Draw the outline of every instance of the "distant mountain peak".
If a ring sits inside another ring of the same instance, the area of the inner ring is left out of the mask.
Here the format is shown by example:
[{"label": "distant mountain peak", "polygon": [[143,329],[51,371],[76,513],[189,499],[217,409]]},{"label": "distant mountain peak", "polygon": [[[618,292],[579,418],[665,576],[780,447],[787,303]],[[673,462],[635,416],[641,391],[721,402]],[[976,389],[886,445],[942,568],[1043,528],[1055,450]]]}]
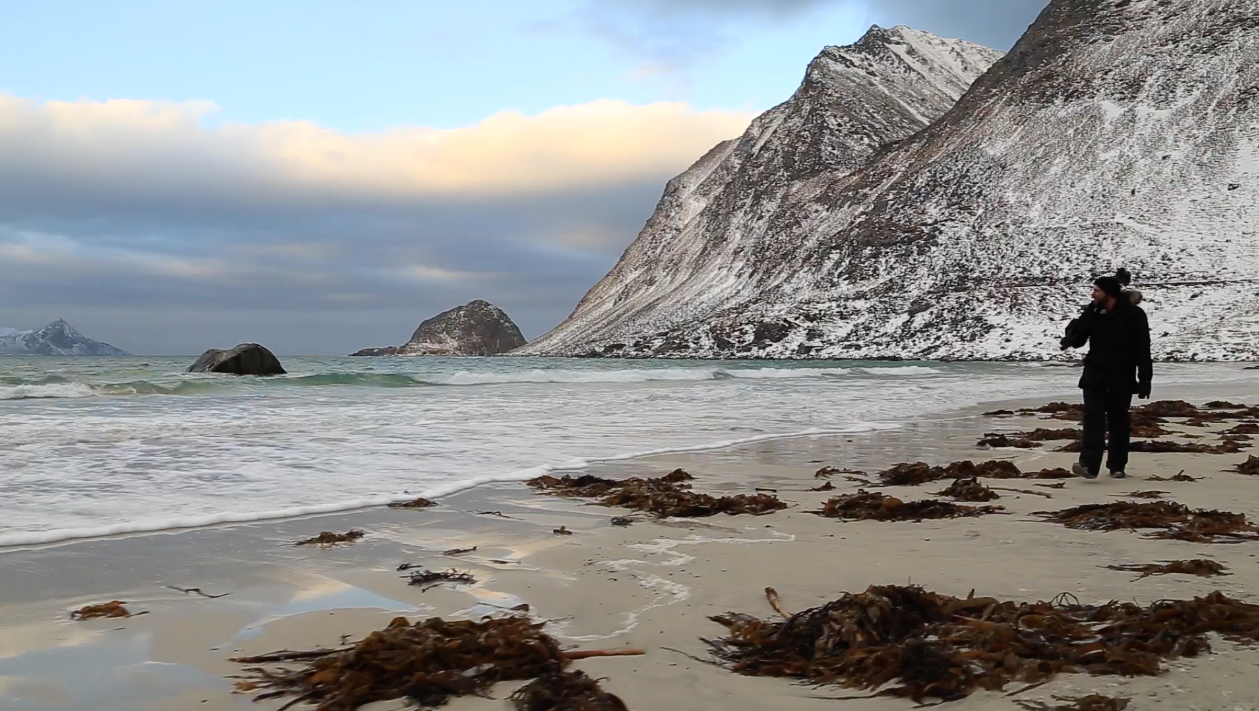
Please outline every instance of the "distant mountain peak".
[{"label": "distant mountain peak", "polygon": [[875,26],[855,45],[825,48],[807,67],[804,81],[790,99],[756,118],[742,138],[719,144],[683,174],[670,181],[653,216],[610,274],[588,292],[571,316],[556,329],[521,350],[520,354],[567,355],[631,345],[641,337],[753,297],[765,284],[804,276],[776,269],[805,244],[805,236],[795,227],[803,217],[795,211],[800,203],[824,199],[818,192],[830,181],[842,179],[890,145],[908,139],[953,107],[972,82],[1001,57],[1003,53],[959,40],[949,40],[908,28],[887,30]]},{"label": "distant mountain peak", "polygon": [[0,328],[0,355],[89,356],[127,356],[127,353],[109,344],[93,340],[84,336],[63,319],[58,319],[37,330],[20,331],[12,328]]},{"label": "distant mountain peak", "polygon": [[873,28],[857,45],[823,51],[793,99],[756,119],[743,139],[723,146],[671,183],[656,213],[610,274],[590,291],[567,321],[522,351],[540,355],[989,359],[1061,359],[1057,344],[1065,321],[1078,313],[1092,277],[1126,266],[1142,288],[1151,323],[1154,357],[1171,360],[1252,360],[1259,357],[1259,189],[1259,0],[1051,1],[1013,50],[990,67],[980,66],[997,53],[912,30]]}]

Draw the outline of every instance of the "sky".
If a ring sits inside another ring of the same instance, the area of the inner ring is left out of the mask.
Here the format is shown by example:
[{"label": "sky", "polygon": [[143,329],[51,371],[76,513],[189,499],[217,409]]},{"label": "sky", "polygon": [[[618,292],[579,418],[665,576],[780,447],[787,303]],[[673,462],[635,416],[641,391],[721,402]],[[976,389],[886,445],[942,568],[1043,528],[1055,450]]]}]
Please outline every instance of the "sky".
[{"label": "sky", "polygon": [[256,340],[281,354],[335,354],[405,342],[420,320],[477,298],[502,306],[530,339],[558,324],[610,268],[650,215],[665,183],[721,140],[737,137],[755,115],[790,97],[809,62],[824,46],[854,43],[873,24],[902,24],[1007,50],[1035,18],[1047,0],[518,0],[223,1],[212,3],[0,0],[0,247],[0,327],[36,328],[62,317],[86,335],[138,354],[190,354]]}]

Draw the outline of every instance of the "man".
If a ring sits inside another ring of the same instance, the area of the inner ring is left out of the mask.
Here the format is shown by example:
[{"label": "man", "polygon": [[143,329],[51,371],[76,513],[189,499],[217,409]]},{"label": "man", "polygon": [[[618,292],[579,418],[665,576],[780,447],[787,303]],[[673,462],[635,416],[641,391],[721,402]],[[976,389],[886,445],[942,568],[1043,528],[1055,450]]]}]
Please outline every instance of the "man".
[{"label": "man", "polygon": [[1130,278],[1125,270],[1120,270],[1119,277],[1103,276],[1095,280],[1091,302],[1079,317],[1071,322],[1061,343],[1062,350],[1090,345],[1079,384],[1084,398],[1083,446],[1079,461],[1072,467],[1075,474],[1093,480],[1099,475],[1108,431],[1110,441],[1107,465],[1111,478],[1126,478],[1130,432],[1129,412],[1133,394],[1144,400],[1150,396],[1152,376],[1149,327],[1146,313],[1135,303],[1141,301],[1139,292],[1124,289]]}]

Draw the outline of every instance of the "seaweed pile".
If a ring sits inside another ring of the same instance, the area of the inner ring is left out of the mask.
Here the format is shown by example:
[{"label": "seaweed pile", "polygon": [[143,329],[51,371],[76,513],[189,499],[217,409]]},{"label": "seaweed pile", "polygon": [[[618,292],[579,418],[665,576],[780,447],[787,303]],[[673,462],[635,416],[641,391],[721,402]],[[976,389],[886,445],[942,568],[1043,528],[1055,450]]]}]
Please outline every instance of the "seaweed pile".
[{"label": "seaweed pile", "polygon": [[946,496],[960,501],[971,502],[987,502],[1001,498],[994,490],[982,484],[975,478],[969,479],[957,479],[947,488],[935,494],[937,496]]},{"label": "seaweed pile", "polygon": [[1242,474],[1252,476],[1259,476],[1259,457],[1251,456],[1248,457],[1246,462],[1234,465],[1235,471]]},{"label": "seaweed pile", "polygon": [[880,486],[914,486],[931,482],[953,479],[982,478],[997,479],[1056,479],[1075,478],[1074,474],[1064,469],[1049,469],[1036,472],[1023,472],[1012,462],[1001,460],[993,460],[977,463],[967,461],[955,462],[945,466],[931,466],[923,462],[899,464],[878,474]]},{"label": "seaweed pile", "polygon": [[548,673],[538,677],[512,694],[509,699],[517,711],[629,711],[623,701],[616,696],[602,690],[595,680],[578,670]]},{"label": "seaweed pile", "polygon": [[125,618],[133,616],[122,601],[113,601],[105,603],[85,606],[71,612],[71,619],[82,621],[86,620],[104,618]]},{"label": "seaweed pile", "polygon": [[746,675],[800,678],[812,683],[875,691],[878,696],[908,697],[921,704],[927,697],[953,702],[981,689],[1000,690],[1015,682],[1037,685],[1066,672],[1098,675],[1156,675],[1166,671],[1162,661],[1209,652],[1209,632],[1240,643],[1259,641],[1259,607],[1229,598],[1218,592],[1191,600],[1157,602],[1147,607],[1114,602],[1099,606],[1083,605],[1065,595],[1053,602],[1016,603],[987,598],[955,598],[911,586],[875,586],[860,594],[852,594],[784,619],[764,620],[738,612],[710,618],[728,629],[729,637],[708,641],[711,653],[735,672]]},{"label": "seaweed pile", "polygon": [[317,545],[321,547],[328,547],[343,543],[351,542],[364,537],[365,533],[360,530],[351,530],[345,533],[340,534],[327,531],[323,531],[317,536],[297,542],[293,545],[301,546],[308,545]]},{"label": "seaweed pile", "polygon": [[1215,561],[1203,559],[1164,562],[1160,564],[1112,565],[1106,567],[1112,570],[1141,573],[1137,580],[1156,575],[1180,574],[1207,577],[1230,575],[1224,565]]},{"label": "seaweed pile", "polygon": [[1032,700],[1015,700],[1016,704],[1026,711],[1126,711],[1131,699],[1102,696],[1102,695],[1093,694],[1085,697],[1072,697],[1054,696],[1055,701],[1063,702],[1052,706],[1044,702]]},{"label": "seaweed pile", "polygon": [[611,507],[622,507],[651,513],[661,517],[707,517],[720,514],[735,515],[763,515],[785,509],[787,505],[772,494],[764,493],[716,497],[691,491],[688,481],[693,480],[692,476],[679,468],[666,476],[654,478],[634,478],[618,481],[587,475],[576,477],[566,475],[561,478],[545,476],[527,481],[529,486],[551,494],[569,497],[598,499],[600,505]]},{"label": "seaweed pile", "polygon": [[[1185,425],[1202,427],[1210,424],[1249,418],[1259,418],[1259,408],[1220,401],[1212,401],[1200,408],[1184,401],[1158,401],[1132,409],[1130,420],[1132,437],[1143,439],[1154,439],[1175,433],[1163,427],[1172,418],[1183,419]],[[1047,414],[1050,419],[1081,422],[1083,418],[1083,406],[1079,404],[1055,402],[1038,408],[1025,408],[1017,411],[1001,410],[983,414],[993,417],[1015,415],[1031,416]],[[1259,433],[1259,423],[1245,422],[1224,433],[1226,437],[1237,437]],[[1043,441],[1030,436],[1035,433],[1013,433],[1004,436],[1017,447],[1028,448],[1038,441]],[[1078,441],[1056,451],[1079,451]],[[1229,453],[1225,452],[1203,451],[1199,453]]]},{"label": "seaweed pile", "polygon": [[1130,498],[1151,499],[1160,499],[1170,492],[1162,491],[1152,491],[1137,491],[1122,495]]},{"label": "seaweed pile", "polygon": [[820,516],[845,520],[906,521],[916,522],[928,519],[945,519],[982,516],[1003,511],[1000,506],[963,506],[947,502],[928,500],[906,502],[879,492],[869,492],[860,489],[857,493],[838,496],[826,502],[821,510],[812,512]]},{"label": "seaweed pile", "polygon": [[[1147,477],[1147,481],[1168,482],[1183,482],[1190,483],[1199,481],[1200,479],[1186,474],[1183,470],[1177,474],[1171,477],[1165,477],[1154,475]],[[1255,462],[1259,465],[1259,459]]]},{"label": "seaweed pile", "polygon": [[411,501],[399,503],[394,503],[388,504],[388,508],[415,509],[422,509],[437,506],[437,503],[425,498],[418,498]]},{"label": "seaweed pile", "polygon": [[977,446],[991,448],[1011,448],[1028,449],[1040,447],[1040,443],[1032,441],[1021,436],[1023,433],[1003,434],[1005,433],[986,433],[983,438],[977,442]]},{"label": "seaweed pile", "polygon": [[[1137,440],[1130,442],[1129,452],[1160,453],[1228,454],[1240,453],[1243,446],[1242,441],[1234,438],[1224,439],[1217,445],[1210,445],[1198,443],[1184,443],[1168,441],[1148,440]],[[1077,441],[1054,450],[1058,452],[1081,452],[1081,442]]]},{"label": "seaweed pile", "polygon": [[409,574],[408,585],[422,587],[426,591],[445,582],[457,584],[473,584],[477,581],[472,574],[453,570],[447,571],[417,570]]},{"label": "seaweed pile", "polygon": [[978,442],[978,446],[985,446],[993,448],[1018,448],[1027,449],[1040,447],[1042,442],[1060,440],[1079,440],[1082,436],[1082,430],[1075,428],[1049,429],[1038,428],[1028,432],[1000,433],[988,433]]},{"label": "seaweed pile", "polygon": [[[493,684],[501,681],[534,679],[561,674],[568,662],[583,655],[563,652],[556,641],[542,631],[543,624],[521,617],[489,618],[478,621],[447,621],[437,618],[412,623],[399,616],[384,629],[372,633],[358,643],[334,649],[280,652],[231,660],[245,665],[302,663],[301,669],[250,666],[235,687],[242,692],[259,692],[254,700],[293,697],[284,708],[306,702],[320,711],[350,711],[376,701],[406,699],[420,707],[440,707],[457,696],[484,695]],[[545,698],[546,693],[562,698],[601,692],[593,682],[566,676],[540,687],[532,698]],[[523,697],[516,708],[528,711],[553,707],[527,705],[531,699]],[[562,706],[557,708],[619,709],[606,700],[604,706]]]},{"label": "seaweed pile", "polygon": [[1159,532],[1147,534],[1149,538],[1176,540],[1201,543],[1238,542],[1248,540],[1259,540],[1259,528],[1248,522],[1243,514],[1209,510],[1194,510],[1182,504],[1167,501],[1141,502],[1122,501],[1108,504],[1090,504],[1055,512],[1037,512],[1033,514],[1074,529],[1100,531],[1154,529]]}]

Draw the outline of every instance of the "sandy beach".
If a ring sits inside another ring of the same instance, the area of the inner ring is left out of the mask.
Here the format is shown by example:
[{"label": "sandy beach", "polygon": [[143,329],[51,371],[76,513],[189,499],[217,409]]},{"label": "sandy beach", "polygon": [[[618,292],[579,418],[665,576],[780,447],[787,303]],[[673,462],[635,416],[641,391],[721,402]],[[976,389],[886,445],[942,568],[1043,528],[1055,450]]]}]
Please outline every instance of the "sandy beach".
[{"label": "sandy beach", "polygon": [[[1245,601],[1257,601],[1259,544],[1219,545],[1148,539],[1132,531],[1077,531],[1030,516],[1033,512],[1115,501],[1134,491],[1163,490],[1165,500],[1259,517],[1256,480],[1227,470],[1248,454],[1134,454],[1127,481],[1067,479],[1063,489],[1034,488],[1026,481],[986,481],[989,485],[1037,492],[1000,491],[1004,515],[916,523],[832,520],[813,515],[829,497],[858,490],[862,484],[833,476],[834,492],[814,492],[820,466],[876,472],[901,462],[1009,459],[1025,470],[1069,466],[1075,455],[1053,452],[1054,442],[1033,450],[977,449],[983,433],[1049,426],[1033,417],[990,419],[982,410],[1045,404],[1037,401],[1001,403],[915,422],[902,428],[842,437],[797,437],[685,455],[665,455],[591,467],[587,472],[601,477],[660,476],[680,467],[694,476],[695,490],[728,495],[771,488],[790,508],[772,515],[660,520],[633,513],[633,526],[613,527],[609,519],[629,512],[541,494],[517,484],[490,484],[444,498],[433,509],[370,509],[333,515],[0,550],[0,707],[17,711],[68,709],[170,711],[280,708],[284,700],[261,702],[232,692],[233,656],[338,645],[384,627],[393,617],[465,619],[504,614],[521,605],[568,649],[645,649],[644,656],[584,660],[576,664],[635,709],[811,710],[842,707],[835,699],[863,694],[836,687],[812,687],[784,679],[740,676],[709,662],[705,642],[725,632],[707,617],[731,611],[771,617],[764,588],[776,588],[785,609],[797,612],[877,584],[915,585],[962,598],[969,592],[1014,601],[1048,600],[1065,591],[1088,603],[1189,598],[1216,590]],[[1136,678],[1066,675],[1019,698],[1037,699],[1094,693],[1133,698],[1130,709],[1239,710],[1259,707],[1259,687],[1248,681],[1259,653],[1214,640],[1212,655],[1172,661],[1165,676]],[[1144,578],[1104,566],[1208,558],[1227,565],[1232,576],[1209,579],[1178,574]],[[475,585],[414,588],[397,569],[402,562],[472,573]],[[1259,401],[1259,385],[1156,392],[1156,399]],[[72,621],[71,610],[115,599],[144,614],[125,619]],[[492,699],[461,697],[446,707],[455,711],[504,709],[514,684],[496,685]],[[328,549],[293,544],[320,531],[364,530],[362,540]],[[1001,694],[981,692],[947,706],[962,711],[1017,708]],[[881,698],[841,702],[853,711],[909,709],[910,700]],[[878,489],[905,500],[930,498],[948,482]],[[1152,482],[1182,472],[1202,478],[1195,482]],[[1206,436],[1226,424],[1175,430]],[[400,700],[370,705],[371,709],[405,709]],[[475,551],[447,556],[444,551],[475,547]],[[1063,392],[1061,400],[1078,401],[1078,392]]]}]

